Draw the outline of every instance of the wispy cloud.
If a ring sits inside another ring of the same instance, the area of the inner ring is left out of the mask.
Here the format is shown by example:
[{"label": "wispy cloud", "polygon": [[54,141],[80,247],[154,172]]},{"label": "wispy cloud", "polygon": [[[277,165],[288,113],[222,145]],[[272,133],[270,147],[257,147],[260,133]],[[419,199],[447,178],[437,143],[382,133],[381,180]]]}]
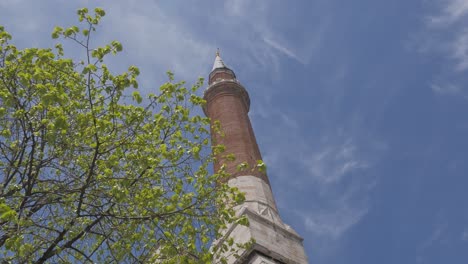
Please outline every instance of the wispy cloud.
[{"label": "wispy cloud", "polygon": [[[249,4],[253,4],[248,0],[226,0],[224,3],[224,8],[227,15],[238,17],[245,17],[245,16],[248,12],[252,6]],[[265,6],[266,2],[261,0],[260,1],[256,1],[255,5],[258,10],[259,6],[262,10]]]},{"label": "wispy cloud", "polygon": [[[106,23],[120,25],[119,27],[106,27],[106,34],[102,37],[125,35],[124,47],[131,51],[132,55],[137,59],[152,65],[145,65],[147,69],[157,67],[157,72],[164,72],[167,70],[175,71],[176,75],[184,79],[193,78],[195,74],[200,75],[205,74],[203,65],[210,65],[216,47],[211,43],[192,32],[183,22],[183,18],[167,15],[156,2],[146,0],[144,4],[134,6],[131,2],[124,2],[114,3],[108,8],[110,16],[107,19]],[[148,77],[152,74],[148,72]]]},{"label": "wispy cloud", "polygon": [[[445,32],[443,39],[434,40],[430,40],[436,43],[435,46],[440,49],[445,51],[448,55],[448,56],[456,61],[455,70],[462,71],[468,69],[468,32],[465,25],[468,20],[468,0],[449,0],[440,2],[440,11],[437,13],[431,14],[426,17],[426,24],[428,32]],[[452,35],[447,37],[447,34]]]},{"label": "wispy cloud", "polygon": [[425,22],[424,27],[419,35],[418,42],[419,51],[432,56],[437,55],[447,63],[439,64],[445,66],[440,68],[440,72],[436,74],[429,86],[434,93],[440,95],[461,95],[465,94],[463,75],[468,69],[468,32],[466,25],[468,22],[468,0],[447,0],[431,2],[431,7],[437,7],[430,13],[425,15]]},{"label": "wispy cloud", "polygon": [[332,210],[320,211],[312,213],[298,213],[303,219],[306,229],[310,232],[319,237],[324,237],[330,239],[337,239],[350,228],[361,220],[367,213],[369,209],[368,207],[356,208],[351,207],[347,204],[343,203],[343,204],[338,205]]},{"label": "wispy cloud", "polygon": [[377,179],[365,174],[365,171],[372,166],[372,160],[368,159],[352,139],[348,138],[343,142],[328,140],[322,144],[317,150],[309,154],[303,155],[300,159],[300,163],[308,174],[303,181],[310,182],[307,186],[316,186],[315,190],[318,194],[317,200],[324,206],[317,209],[299,213],[307,230],[316,236],[325,239],[337,239],[361,220],[365,216],[372,206],[369,200],[369,192],[375,187]]},{"label": "wispy cloud", "polygon": [[461,93],[462,91],[462,90],[458,85],[454,85],[454,84],[449,83],[447,84],[431,84],[431,88],[434,93],[444,95],[456,95]]},{"label": "wispy cloud", "polygon": [[438,224],[433,230],[432,232],[426,240],[421,244],[421,248],[424,249],[432,245],[441,239],[447,227],[447,224],[445,223],[441,223],[443,224]]},{"label": "wispy cloud", "polygon": [[283,10],[289,7],[289,2],[274,0],[260,0],[256,1],[236,0],[228,0],[224,2],[224,8],[221,13],[214,14],[223,16],[218,20],[236,33],[235,40],[244,50],[242,52],[253,58],[256,65],[266,69],[271,72],[273,70],[278,74],[280,67],[279,62],[281,56],[286,56],[292,59],[298,63],[306,65],[316,53],[321,43],[322,36],[325,32],[326,24],[319,21],[314,21],[308,31],[295,32],[278,27],[279,21],[281,25],[292,23],[297,19],[305,23],[313,17],[319,20],[327,18],[327,15],[319,16],[301,17],[301,18],[293,16],[287,19],[283,18],[279,20],[275,14],[284,13]]},{"label": "wispy cloud", "polygon": [[418,253],[416,257],[417,264],[418,263],[426,263],[424,262],[425,256],[425,252],[433,246],[439,243],[444,239],[444,235],[445,235],[448,227],[448,223],[444,220],[442,222],[443,216],[442,218],[442,214],[437,215],[437,216],[439,220],[439,223],[434,227],[432,231],[424,241],[419,245],[418,249]]},{"label": "wispy cloud", "polygon": [[[167,79],[161,80],[167,70],[173,71],[177,77],[192,82],[199,76],[203,76],[214,58],[216,46],[207,39],[193,31],[186,22],[186,17],[170,15],[159,2],[148,0],[141,0],[138,5],[125,1],[116,0],[100,3],[106,11],[106,15],[102,20],[92,40],[92,45],[101,45],[115,39],[122,41],[124,52],[116,57],[109,57],[110,62],[117,71],[125,70],[130,64],[136,64],[141,68],[142,74],[145,78],[140,80],[142,89],[151,89]],[[54,25],[67,26],[78,24],[75,10],[86,5],[92,14],[95,4],[85,0],[70,2],[52,1],[42,2],[18,0],[0,1],[0,16],[7,21],[7,30],[11,30],[14,35],[14,40],[19,40],[18,45],[31,45],[31,39],[39,43],[51,43],[50,34]],[[57,13],[57,6],[61,8]]]},{"label": "wispy cloud", "polygon": [[[349,230],[361,221],[372,207],[369,195],[378,182],[378,178],[374,175],[370,175],[368,171],[377,161],[383,149],[374,149],[362,146],[350,133],[323,132],[324,136],[314,137],[301,134],[298,130],[300,123],[291,115],[275,113],[271,116],[265,115],[261,117],[268,119],[273,118],[278,121],[276,128],[277,133],[271,133],[272,140],[277,136],[283,140],[275,140],[275,144],[262,144],[266,149],[264,159],[281,186],[288,185],[287,190],[294,190],[298,197],[303,193],[307,193],[309,197],[314,193],[313,198],[305,203],[298,203],[294,210],[287,205],[280,202],[293,194],[289,191],[284,193],[282,188],[274,191],[278,198],[280,210],[294,213],[316,243],[335,243]],[[367,140],[368,144],[373,140]],[[293,172],[290,167],[294,167]]]},{"label": "wispy cloud", "polygon": [[306,62],[305,62],[300,58],[292,51],[284,46],[281,45],[277,42],[272,40],[272,39],[265,37],[263,37],[264,42],[270,46],[271,47],[283,54],[303,64],[306,64]]},{"label": "wispy cloud", "polygon": [[310,177],[322,184],[330,184],[339,182],[343,177],[356,170],[370,167],[367,161],[360,157],[356,145],[349,138],[346,142],[335,145],[331,144],[326,144],[319,150],[310,155],[302,156],[301,159],[301,163],[307,170],[310,174]]},{"label": "wispy cloud", "polygon": [[464,230],[461,235],[461,239],[464,241],[468,241],[468,228]]},{"label": "wispy cloud", "polygon": [[455,40],[453,41],[452,46],[452,55],[457,61],[456,70],[461,71],[468,69],[468,31],[464,31],[459,33]]},{"label": "wispy cloud", "polygon": [[431,26],[446,26],[450,24],[454,23],[463,18],[468,12],[468,0],[450,0],[446,1],[443,1],[441,10],[443,10],[438,14],[429,16],[428,21]]}]

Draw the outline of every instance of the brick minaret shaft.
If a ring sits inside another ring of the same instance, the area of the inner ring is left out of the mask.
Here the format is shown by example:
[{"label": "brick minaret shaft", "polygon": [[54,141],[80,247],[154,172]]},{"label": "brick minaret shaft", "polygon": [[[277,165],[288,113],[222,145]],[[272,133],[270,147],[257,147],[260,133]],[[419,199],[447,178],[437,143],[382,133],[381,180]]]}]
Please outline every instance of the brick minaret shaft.
[{"label": "brick minaret shaft", "polygon": [[[257,161],[262,159],[251,124],[248,114],[250,106],[250,101],[249,96],[246,90],[237,80],[233,71],[225,66],[218,53],[217,54],[213,68],[209,76],[209,87],[205,92],[204,97],[207,103],[204,109],[206,115],[210,117],[212,121],[212,141],[213,145],[220,144],[225,146],[225,152],[218,156],[213,166],[216,172],[223,163],[226,167],[226,171],[233,177],[247,174],[258,177],[262,179],[269,184],[268,178],[265,173],[261,172],[257,169]],[[218,133],[213,130],[213,122],[219,121],[222,133]],[[249,167],[243,171],[239,171],[237,166],[244,161]],[[224,157],[228,154],[234,154],[235,161],[227,161]]]}]

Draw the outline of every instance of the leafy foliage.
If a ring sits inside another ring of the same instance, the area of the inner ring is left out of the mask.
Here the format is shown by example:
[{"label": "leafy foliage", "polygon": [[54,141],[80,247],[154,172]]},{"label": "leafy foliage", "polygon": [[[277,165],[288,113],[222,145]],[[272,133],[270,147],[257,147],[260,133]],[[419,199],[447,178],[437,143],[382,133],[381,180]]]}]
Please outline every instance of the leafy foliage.
[{"label": "leafy foliage", "polygon": [[[85,7],[77,12],[82,27],[55,28],[51,37],[70,40],[85,51],[84,61],[79,61],[66,58],[61,44],[57,44],[54,49],[29,48],[20,50],[9,43],[11,36],[0,26],[0,255],[6,261],[40,263],[101,262],[110,263],[161,262],[166,263],[210,263],[215,252],[230,250],[225,246],[209,250],[210,243],[219,236],[218,231],[233,221],[243,221],[234,217],[233,206],[243,201],[243,195],[218,181],[227,175],[222,171],[210,175],[207,168],[212,161],[209,149],[208,119],[191,113],[205,101],[194,93],[202,84],[202,79],[190,89],[185,88],[183,82],[174,82],[173,74],[169,73],[169,81],[161,86],[159,92],[143,98],[137,90],[139,70],[133,65],[125,72],[114,76],[104,62],[106,56],[122,51],[122,45],[116,40],[103,47],[91,48],[91,37],[105,12],[97,8],[92,16]],[[136,89],[132,92],[126,91],[131,87]]]}]

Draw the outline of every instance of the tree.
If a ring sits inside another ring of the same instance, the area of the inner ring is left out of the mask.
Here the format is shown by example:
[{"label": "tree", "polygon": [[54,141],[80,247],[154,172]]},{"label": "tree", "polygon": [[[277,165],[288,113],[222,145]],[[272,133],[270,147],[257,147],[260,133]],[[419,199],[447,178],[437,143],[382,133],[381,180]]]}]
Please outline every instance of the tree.
[{"label": "tree", "polygon": [[[208,119],[192,113],[194,108],[201,106],[205,101],[195,93],[202,85],[202,79],[190,89],[185,88],[183,82],[175,82],[172,74],[168,73],[169,81],[161,86],[158,94],[151,94],[144,100],[138,91],[138,68],[131,65],[125,73],[114,75],[104,63],[106,56],[120,52],[123,46],[116,40],[103,47],[91,48],[92,36],[105,12],[97,7],[93,16],[84,8],[77,11],[81,27],[75,26],[67,28],[55,27],[51,37],[69,40],[85,51],[83,61],[66,58],[61,44],[57,44],[54,49],[27,48],[20,50],[8,42],[12,37],[0,26],[0,256],[4,261],[16,263],[65,263],[74,262],[125,263],[152,262],[177,263],[210,262],[214,253],[229,249],[225,246],[209,250],[209,244],[220,235],[218,230],[234,221],[245,221],[234,217],[233,206],[243,200],[242,194],[222,183],[223,171],[212,173],[207,169],[213,158],[209,145]],[[222,146],[212,146],[214,152],[222,151]],[[127,90],[135,87],[133,94]]]}]

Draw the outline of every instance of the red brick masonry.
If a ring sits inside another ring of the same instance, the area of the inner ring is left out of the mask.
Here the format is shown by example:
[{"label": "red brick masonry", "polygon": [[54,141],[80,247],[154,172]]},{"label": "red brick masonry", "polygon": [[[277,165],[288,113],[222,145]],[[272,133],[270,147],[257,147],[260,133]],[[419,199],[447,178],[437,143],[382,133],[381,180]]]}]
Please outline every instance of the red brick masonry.
[{"label": "red brick masonry", "polygon": [[[211,131],[212,137],[212,145],[221,144],[225,146],[226,151],[217,157],[217,162],[213,165],[216,172],[222,164],[226,164],[226,171],[232,175],[231,177],[246,175],[250,175],[258,177],[262,179],[269,184],[268,177],[257,169],[257,161],[262,159],[248,115],[250,104],[249,95],[243,86],[238,83],[233,72],[228,69],[215,69],[210,75],[209,88],[205,91],[204,98],[207,102],[204,109],[206,115],[211,118],[212,126],[216,119],[219,121],[224,135]],[[241,162],[246,162],[250,167],[245,171],[238,171],[237,167]],[[223,156],[230,153],[234,154],[236,159],[232,162],[227,161]]]}]

